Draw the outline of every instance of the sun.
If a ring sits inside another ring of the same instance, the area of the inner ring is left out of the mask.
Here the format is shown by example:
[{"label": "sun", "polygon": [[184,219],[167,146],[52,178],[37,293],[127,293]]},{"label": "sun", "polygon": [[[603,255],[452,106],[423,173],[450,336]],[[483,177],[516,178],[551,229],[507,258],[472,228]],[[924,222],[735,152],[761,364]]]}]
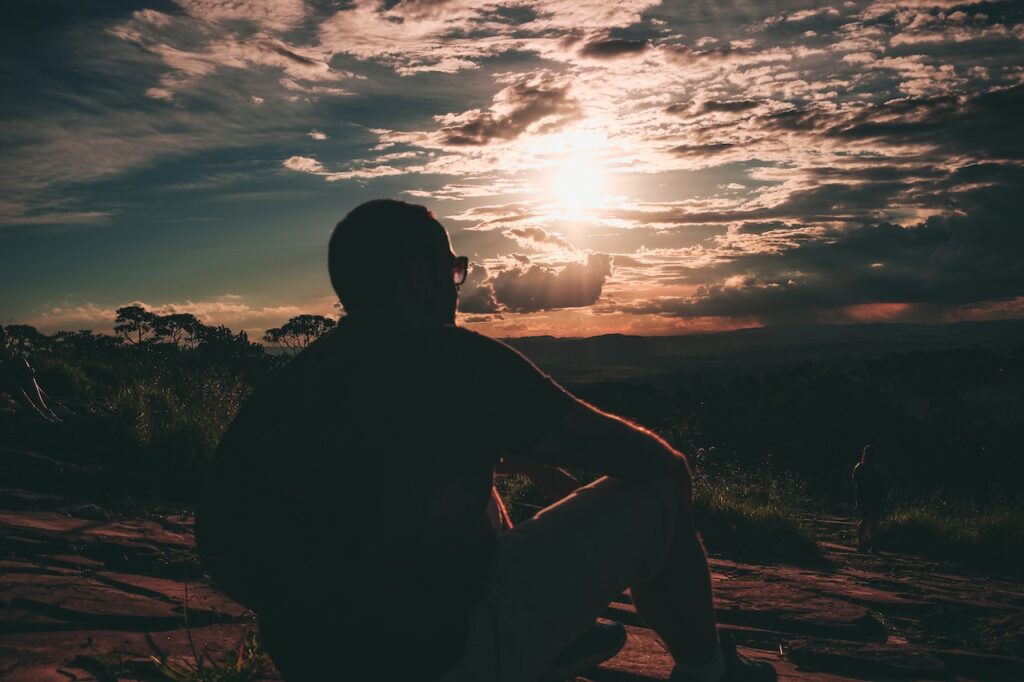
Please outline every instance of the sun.
[{"label": "sun", "polygon": [[559,165],[551,180],[551,191],[556,204],[562,209],[567,218],[578,219],[583,217],[590,211],[597,208],[603,203],[604,193],[604,174],[601,168],[582,159],[568,158]]},{"label": "sun", "polygon": [[553,217],[572,220],[580,220],[592,214],[604,204],[606,199],[604,150],[607,143],[604,135],[594,129],[578,129],[551,136],[546,142],[545,156],[550,160],[548,184]]}]

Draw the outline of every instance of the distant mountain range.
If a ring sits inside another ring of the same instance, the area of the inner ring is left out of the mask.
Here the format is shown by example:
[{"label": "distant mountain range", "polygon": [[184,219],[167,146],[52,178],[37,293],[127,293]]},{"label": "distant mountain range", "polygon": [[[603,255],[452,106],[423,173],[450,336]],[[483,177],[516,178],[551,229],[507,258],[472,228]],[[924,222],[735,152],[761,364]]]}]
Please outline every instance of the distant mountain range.
[{"label": "distant mountain range", "polygon": [[654,337],[632,336],[616,334],[584,338],[527,337],[508,339],[508,343],[522,352],[544,370],[563,382],[576,383],[627,380],[661,383],[674,375],[760,370],[775,365],[806,361],[835,361],[917,350],[980,346],[995,349],[1024,348],[1024,320],[971,322],[940,325],[902,324],[864,324],[856,325],[765,327],[724,332]]}]

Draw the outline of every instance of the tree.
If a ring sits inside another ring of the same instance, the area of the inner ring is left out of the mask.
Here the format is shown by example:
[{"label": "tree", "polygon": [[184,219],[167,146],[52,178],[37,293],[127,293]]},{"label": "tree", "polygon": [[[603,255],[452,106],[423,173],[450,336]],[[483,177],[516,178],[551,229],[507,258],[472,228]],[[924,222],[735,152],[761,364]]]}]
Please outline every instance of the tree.
[{"label": "tree", "polygon": [[153,327],[154,336],[159,339],[164,339],[168,342],[177,346],[193,349],[198,345],[207,327],[194,315],[189,313],[173,313],[163,316],[156,317]]},{"label": "tree", "polygon": [[12,350],[23,352],[45,350],[48,346],[48,337],[32,326],[23,324],[12,324],[5,327],[7,333],[8,345]]},{"label": "tree", "polygon": [[125,338],[125,340],[134,345],[141,345],[152,338],[158,316],[139,305],[131,305],[117,309],[114,328],[115,332]]},{"label": "tree", "polygon": [[125,340],[121,337],[94,333],[90,330],[79,330],[74,332],[68,331],[59,331],[54,333],[51,338],[55,349],[63,349],[82,354],[107,353],[122,346]]},{"label": "tree", "polygon": [[197,351],[206,358],[224,361],[235,361],[251,359],[260,359],[265,357],[263,347],[257,343],[250,342],[247,334],[244,330],[235,334],[226,326],[213,327],[202,325],[199,331]]},{"label": "tree", "polygon": [[268,329],[265,333],[263,339],[269,343],[283,347],[289,350],[292,354],[296,354],[307,347],[313,342],[336,327],[336,321],[325,316],[305,314],[291,318],[281,327]]}]

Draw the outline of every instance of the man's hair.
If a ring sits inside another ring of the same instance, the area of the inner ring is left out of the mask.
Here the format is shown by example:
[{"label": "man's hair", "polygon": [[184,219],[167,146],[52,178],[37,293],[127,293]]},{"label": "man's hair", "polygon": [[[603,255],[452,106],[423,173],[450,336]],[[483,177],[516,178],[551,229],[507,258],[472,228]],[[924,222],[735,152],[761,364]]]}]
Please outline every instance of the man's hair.
[{"label": "man's hair", "polygon": [[876,448],[872,445],[867,445],[862,449],[861,463],[866,464],[873,464],[876,460]]},{"label": "man's hair", "polygon": [[426,207],[390,199],[378,199],[361,204],[347,214],[334,228],[328,247],[328,269],[332,285],[346,311],[350,314],[370,312],[384,304],[391,302],[395,294],[395,268],[407,268],[415,257],[430,257],[450,247],[447,232]]}]

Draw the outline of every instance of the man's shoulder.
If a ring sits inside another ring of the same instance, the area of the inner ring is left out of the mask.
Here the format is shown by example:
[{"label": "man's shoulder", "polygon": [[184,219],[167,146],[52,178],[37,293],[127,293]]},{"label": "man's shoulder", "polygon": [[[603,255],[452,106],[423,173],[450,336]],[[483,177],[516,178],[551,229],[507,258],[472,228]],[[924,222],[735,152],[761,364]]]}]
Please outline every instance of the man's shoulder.
[{"label": "man's shoulder", "polygon": [[450,325],[443,328],[442,333],[446,341],[468,349],[479,350],[478,352],[502,354],[510,352],[517,353],[510,346],[498,340],[467,328],[454,325]]}]

